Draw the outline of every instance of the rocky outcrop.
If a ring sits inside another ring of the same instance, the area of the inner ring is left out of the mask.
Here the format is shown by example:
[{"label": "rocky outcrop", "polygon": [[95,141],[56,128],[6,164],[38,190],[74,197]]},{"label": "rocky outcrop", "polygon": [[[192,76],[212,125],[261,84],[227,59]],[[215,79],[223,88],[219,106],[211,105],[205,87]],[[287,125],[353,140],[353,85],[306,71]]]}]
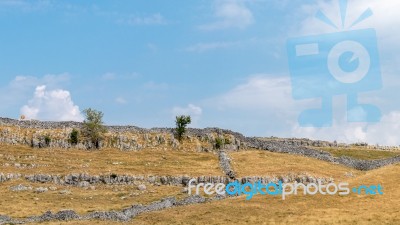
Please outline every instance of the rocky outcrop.
[{"label": "rocky outcrop", "polygon": [[[250,137],[246,137],[239,133],[228,130],[216,128],[206,128],[204,129],[188,129],[186,136],[187,141],[197,143],[193,150],[202,151],[218,151],[215,144],[217,139],[223,138],[224,142],[222,148],[224,151],[219,153],[220,163],[221,167],[226,175],[232,179],[234,176],[234,171],[230,168],[229,161],[226,151],[236,151],[242,149],[251,148],[280,153],[294,154],[340,164],[353,168],[361,170],[369,170],[400,162],[400,156],[387,159],[375,160],[359,160],[346,157],[335,157],[327,152],[312,149],[304,146],[332,146],[327,142],[317,141],[313,141],[306,139],[279,139],[273,138],[265,139]],[[47,147],[70,148],[88,149],[92,148],[91,143],[82,142],[76,145],[71,145],[68,140],[69,135],[73,128],[81,129],[82,123],[74,122],[55,122],[33,121],[21,121],[4,118],[0,118],[0,142],[11,144],[23,144],[38,148]],[[172,128],[158,128],[146,129],[133,126],[107,126],[108,132],[105,139],[100,144],[101,147],[108,147],[117,148],[124,151],[139,150],[145,148],[164,147],[169,146],[173,148],[183,148],[174,137]],[[4,179],[0,177],[0,182]]]}]

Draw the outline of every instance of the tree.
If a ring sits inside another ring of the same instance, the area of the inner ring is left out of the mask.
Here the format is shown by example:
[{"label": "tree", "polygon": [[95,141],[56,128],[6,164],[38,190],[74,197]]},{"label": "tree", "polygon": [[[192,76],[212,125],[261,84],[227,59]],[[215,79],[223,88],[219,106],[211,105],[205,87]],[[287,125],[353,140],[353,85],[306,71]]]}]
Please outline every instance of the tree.
[{"label": "tree", "polygon": [[104,133],[107,131],[105,127],[104,128],[102,119],[104,114],[100,111],[98,111],[94,109],[88,108],[83,111],[85,115],[85,119],[83,123],[82,134],[82,136],[87,139],[86,140],[91,142],[97,149],[100,148],[100,142],[103,138]]},{"label": "tree", "polygon": [[184,133],[186,132],[186,129],[187,125],[191,123],[191,117],[189,116],[182,115],[180,116],[176,116],[176,121],[175,119],[176,125],[176,135],[178,140],[181,141]]}]

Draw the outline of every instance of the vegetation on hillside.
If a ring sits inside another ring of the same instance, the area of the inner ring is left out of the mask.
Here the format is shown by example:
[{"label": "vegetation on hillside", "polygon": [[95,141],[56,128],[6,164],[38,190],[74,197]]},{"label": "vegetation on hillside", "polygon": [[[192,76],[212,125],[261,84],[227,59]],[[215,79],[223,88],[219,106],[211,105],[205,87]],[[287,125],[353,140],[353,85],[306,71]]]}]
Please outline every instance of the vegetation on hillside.
[{"label": "vegetation on hillside", "polygon": [[104,138],[104,134],[107,130],[103,124],[103,113],[94,109],[88,108],[83,111],[85,115],[85,119],[83,123],[82,134],[83,137],[88,141],[92,143],[94,148],[100,148],[100,141]]},{"label": "vegetation on hillside", "polygon": [[179,141],[182,141],[182,138],[185,132],[186,132],[186,128],[191,122],[191,117],[189,116],[182,115],[180,116],[176,116],[176,121],[175,119],[176,125],[176,129],[175,127],[176,132],[176,136]]}]

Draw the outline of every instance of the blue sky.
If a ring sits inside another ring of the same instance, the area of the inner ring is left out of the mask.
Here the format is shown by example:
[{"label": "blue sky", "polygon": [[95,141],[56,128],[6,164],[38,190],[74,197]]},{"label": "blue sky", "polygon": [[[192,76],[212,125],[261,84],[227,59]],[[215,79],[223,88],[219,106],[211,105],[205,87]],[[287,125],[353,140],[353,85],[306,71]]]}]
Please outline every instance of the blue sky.
[{"label": "blue sky", "polygon": [[313,101],[297,102],[292,99],[285,42],[288,38],[315,33],[335,32],[313,18],[318,9],[335,18],[337,1],[311,0],[302,1],[262,0],[134,1],[46,1],[0,0],[0,84],[1,116],[16,118],[21,114],[41,120],[82,120],[80,110],[90,107],[103,111],[106,124],[131,124],[143,127],[173,127],[175,114],[190,114],[194,119],[193,127],[221,127],[256,136],[301,136],[313,138],[336,139],[347,142],[371,139],[375,143],[400,144],[400,140],[394,137],[376,136],[377,130],[398,129],[392,123],[400,117],[398,111],[399,101],[393,95],[398,83],[396,63],[400,61],[396,53],[400,48],[396,41],[399,34],[389,27],[399,26],[396,11],[389,15],[388,11],[399,6],[398,1],[363,1],[349,1],[349,16],[369,7],[375,11],[375,16],[364,25],[377,28],[381,42],[381,55],[385,88],[379,92],[366,95],[365,99],[370,100],[379,105],[386,117],[380,125],[338,123],[336,127],[326,130],[300,128],[297,124],[297,115]]}]

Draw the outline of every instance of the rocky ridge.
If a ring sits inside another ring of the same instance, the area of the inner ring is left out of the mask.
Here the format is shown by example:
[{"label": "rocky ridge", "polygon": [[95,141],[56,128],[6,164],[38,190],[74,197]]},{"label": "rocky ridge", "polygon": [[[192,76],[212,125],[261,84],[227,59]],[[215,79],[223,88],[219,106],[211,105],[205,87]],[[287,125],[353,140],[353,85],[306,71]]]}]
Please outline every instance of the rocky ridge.
[{"label": "rocky ridge", "polygon": [[[225,151],[236,151],[248,148],[252,148],[274,152],[300,155],[343,165],[360,170],[370,170],[400,162],[400,156],[385,159],[375,160],[361,160],[348,157],[334,157],[328,152],[316,150],[306,147],[310,145],[313,146],[327,145],[326,142],[317,141],[313,142],[307,141],[306,144],[296,141],[286,141],[271,139],[264,140],[259,138],[251,137],[246,137],[239,133],[228,130],[216,128],[194,129],[192,128],[187,131],[186,140],[195,144],[196,151],[211,151],[218,152],[220,160],[221,167],[228,177],[234,178],[234,171],[230,168],[229,159]],[[50,147],[91,149],[91,143],[85,142],[81,142],[76,145],[72,145],[69,141],[69,136],[73,128],[80,129],[83,123],[75,122],[58,122],[36,121],[22,121],[5,118],[0,118],[0,143],[29,145],[35,148]],[[150,148],[168,146],[174,148],[181,148],[180,144],[174,137],[174,130],[170,128],[157,128],[147,129],[134,126],[106,126],[108,130],[104,141],[100,143],[101,147],[108,147],[117,148],[124,151],[140,150],[144,148]],[[223,146],[217,146],[218,140],[223,140]],[[50,141],[46,142],[46,136]]]}]

